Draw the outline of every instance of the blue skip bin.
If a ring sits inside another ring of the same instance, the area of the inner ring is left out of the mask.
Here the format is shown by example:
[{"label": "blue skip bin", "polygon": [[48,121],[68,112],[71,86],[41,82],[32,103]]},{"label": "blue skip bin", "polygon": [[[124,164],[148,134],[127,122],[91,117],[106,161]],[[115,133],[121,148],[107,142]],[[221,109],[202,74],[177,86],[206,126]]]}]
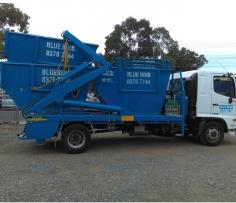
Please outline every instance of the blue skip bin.
[{"label": "blue skip bin", "polygon": [[160,114],[164,100],[167,87],[168,80],[170,75],[171,67],[169,62],[164,60],[146,59],[141,59],[137,60],[131,59],[119,59],[115,61],[113,68],[106,72],[101,77],[97,79],[97,83],[96,85],[98,94],[106,103],[121,106],[125,109],[125,113],[134,114]]},{"label": "blue skip bin", "polygon": [[[4,54],[7,58],[9,62],[24,63],[34,63],[51,64],[55,64],[59,65],[61,63],[63,55],[65,41],[61,39],[52,38],[33,35],[11,32],[7,32],[5,35],[5,41]],[[68,55],[69,61],[69,65],[80,65],[82,62],[91,61],[91,57],[82,50],[71,43],[69,43],[69,50]],[[92,44],[87,44],[90,48],[96,51],[98,45]]]},{"label": "blue skip bin", "polygon": [[[123,113],[134,114],[140,113],[145,114],[160,114],[165,97],[164,97],[170,73],[170,65],[167,61],[161,60],[145,60],[145,66],[140,63],[144,60],[139,60],[140,64],[137,64],[138,60],[133,61],[128,59],[123,59],[123,61],[129,61],[129,65],[114,63],[115,66],[96,79],[95,83],[96,93],[99,98],[102,105],[111,105],[120,107],[123,109]],[[57,81],[63,77],[67,72],[55,65],[43,64],[35,64],[13,63],[2,63],[1,73],[2,87],[6,89],[8,93],[15,101],[19,108],[23,109],[44,97],[54,88]],[[86,85],[80,88],[80,92],[77,96],[73,96],[73,91],[71,94],[67,94],[64,100],[74,101],[76,102],[70,102],[76,104],[77,101],[84,101],[85,103],[89,85]],[[50,111],[58,112],[57,108],[62,107],[63,100],[58,100],[57,102],[50,106]],[[93,72],[94,68],[88,66],[88,67],[79,72],[78,77],[80,77]],[[51,80],[52,84],[46,85]],[[19,79],[15,80],[16,74]],[[155,62],[155,66],[151,65]],[[73,66],[71,71],[75,69]],[[41,89],[36,90],[37,87]],[[75,112],[73,109],[73,115]]]}]

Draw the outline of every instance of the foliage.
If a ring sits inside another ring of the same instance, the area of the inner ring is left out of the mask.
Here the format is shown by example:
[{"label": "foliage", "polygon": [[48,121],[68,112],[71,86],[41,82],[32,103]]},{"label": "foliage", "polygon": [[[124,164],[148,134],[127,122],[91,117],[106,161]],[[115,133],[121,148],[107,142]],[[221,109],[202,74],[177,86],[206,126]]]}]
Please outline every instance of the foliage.
[{"label": "foliage", "polygon": [[116,57],[141,58],[147,57],[156,58],[165,58],[171,60],[175,70],[191,70],[196,69],[204,65],[207,61],[203,55],[198,55],[196,52],[188,50],[187,48],[180,48],[178,42],[172,39],[170,35],[168,30],[163,27],[153,28],[150,26],[150,22],[144,19],[138,20],[132,17],[129,17],[119,25],[120,24],[115,25],[114,31],[109,34],[106,38],[105,47],[105,56],[108,60],[112,60]]},{"label": "foliage", "polygon": [[27,14],[24,13],[19,9],[14,6],[14,4],[10,3],[0,3],[0,54],[3,50],[3,36],[5,31],[17,31],[27,33],[28,31],[29,22],[28,22],[30,18]]}]

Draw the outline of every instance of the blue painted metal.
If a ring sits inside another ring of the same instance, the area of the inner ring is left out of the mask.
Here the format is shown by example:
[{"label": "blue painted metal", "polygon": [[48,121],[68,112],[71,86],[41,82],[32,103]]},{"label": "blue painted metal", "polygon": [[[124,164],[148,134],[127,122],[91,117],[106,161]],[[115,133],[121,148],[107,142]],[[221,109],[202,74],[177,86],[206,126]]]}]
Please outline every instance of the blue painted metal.
[{"label": "blue painted metal", "polygon": [[182,121],[180,125],[181,129],[181,136],[184,136],[185,128],[185,116],[187,113],[187,99],[184,86],[184,81],[182,76],[182,72],[179,72],[180,76],[180,79],[177,81],[180,83],[180,87],[178,88],[181,88],[177,90],[179,94],[180,94],[178,99],[180,100],[181,112]]},{"label": "blue painted metal", "polygon": [[122,112],[123,109],[121,107],[117,106],[110,105],[106,105],[98,103],[90,102],[86,102],[71,100],[65,100],[63,103],[66,105],[73,106],[77,106],[79,107],[93,109],[102,110],[114,112]]},{"label": "blue painted metal", "polygon": [[88,63],[84,62],[83,65],[82,63],[80,67],[79,65],[79,68],[72,70],[66,74],[61,77],[63,78],[59,79],[59,83],[66,82],[64,81],[68,80],[75,74],[86,68],[91,66],[92,64],[93,63]]},{"label": "blue painted metal", "polygon": [[[164,60],[158,60],[148,59],[142,60],[143,64],[145,60],[148,63],[143,67],[141,63],[137,66],[137,60],[119,59],[119,66],[115,63],[113,67],[96,80],[96,86],[98,94],[101,96],[106,103],[115,105],[120,106],[124,109],[124,113],[131,114],[153,114],[153,115],[161,113],[166,91],[171,69],[171,66],[169,62]],[[154,66],[149,62],[153,62],[157,65]],[[128,66],[124,65],[129,62]],[[131,62],[135,62],[134,64]]]},{"label": "blue painted metal", "polygon": [[[96,122],[101,122],[106,123],[109,121],[115,122],[122,123],[122,119],[121,119],[124,114],[101,114],[103,115],[95,114],[78,114],[73,115],[64,114],[60,115],[48,115],[47,117],[48,121],[55,122],[69,122],[67,121],[76,122],[76,121],[83,122],[81,121],[87,122],[91,122],[89,121]],[[147,115],[140,114],[136,114],[132,116],[134,116],[134,120],[135,122],[144,123],[165,123],[167,122],[172,123],[176,123],[181,124],[183,120],[182,116],[170,115],[151,115],[145,114]]]},{"label": "blue painted metal", "polygon": [[[50,138],[56,134],[60,125],[64,123],[73,122],[93,122],[106,123],[111,121],[117,124],[123,123],[122,116],[129,115],[133,116],[135,122],[156,124],[161,123],[174,123],[181,126],[181,133],[184,134],[184,122],[186,111],[186,100],[182,77],[179,90],[178,100],[181,106],[181,115],[176,116],[172,115],[164,115],[162,109],[165,99],[165,94],[171,70],[171,65],[167,60],[147,59],[117,59],[113,64],[113,66],[102,57],[96,53],[97,45],[86,44],[82,42],[66,30],[61,36],[70,43],[70,54],[74,54],[74,58],[70,60],[70,70],[68,71],[61,67],[61,53],[63,50],[63,40],[21,34],[7,33],[5,38],[6,42],[5,53],[9,62],[0,63],[0,83],[18,106],[24,113],[27,118],[35,117],[40,119],[29,119],[22,139],[35,139],[40,142]],[[91,80],[96,84],[96,91],[101,103],[87,102],[86,99]],[[48,51],[55,51],[60,50],[57,58],[57,51],[54,56],[45,55]],[[93,112],[94,109],[101,112],[98,114]],[[18,76],[19,80],[14,79]]]},{"label": "blue painted metal", "polygon": [[39,121],[35,122],[31,121],[28,121],[26,127],[25,127],[23,136],[20,136],[20,139],[35,139],[39,140],[48,139],[55,135],[55,134],[58,130],[59,126],[59,123],[57,122],[53,122],[46,120],[48,121]]},{"label": "blue painted metal", "polygon": [[63,32],[62,36],[67,39],[71,42],[78,47],[79,47],[90,56],[91,56],[93,60],[99,63],[103,66],[108,68],[111,67],[110,63],[108,62],[102,57],[94,52],[97,51],[93,49],[89,46],[82,42],[77,38],[69,32],[68,31],[64,31],[66,32]]},{"label": "blue painted metal", "polygon": [[9,62],[5,63],[1,63],[2,69],[1,74],[2,82],[2,86],[16,103],[18,107],[22,110],[32,105],[39,100],[47,95],[49,90],[50,92],[55,85],[53,83],[41,88],[48,91],[31,91],[33,87],[37,87],[42,85],[53,77],[55,81],[56,80],[62,77],[65,72],[64,70],[58,70],[58,67],[56,65],[40,64],[34,64],[14,63]]},{"label": "blue painted metal", "polygon": [[[7,58],[9,62],[24,63],[36,63],[49,64],[53,64],[57,65],[61,63],[62,56],[64,49],[64,45],[65,41],[61,39],[52,38],[33,35],[25,34],[14,32],[6,32],[4,39],[5,39],[4,54]],[[80,48],[71,43],[69,45],[69,65],[77,66],[84,62],[89,62],[92,58],[87,54]],[[92,50],[96,51],[98,45],[92,44],[87,44]]]},{"label": "blue painted metal", "polygon": [[127,59],[121,58],[116,58],[112,65],[118,67],[130,67],[134,68],[134,67],[138,68],[138,67],[143,69],[143,68],[147,67],[149,68],[151,67],[156,69],[158,67],[160,69],[168,69],[170,68],[167,60],[163,60],[149,59],[139,59],[125,58]]}]

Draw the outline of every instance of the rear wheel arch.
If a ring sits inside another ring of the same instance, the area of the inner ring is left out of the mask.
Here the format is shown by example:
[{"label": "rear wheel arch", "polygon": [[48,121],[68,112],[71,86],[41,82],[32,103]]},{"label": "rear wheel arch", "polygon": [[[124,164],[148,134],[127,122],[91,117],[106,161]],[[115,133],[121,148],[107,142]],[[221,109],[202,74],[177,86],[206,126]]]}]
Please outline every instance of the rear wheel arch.
[{"label": "rear wheel arch", "polygon": [[60,124],[61,130],[62,133],[68,126],[75,124],[79,124],[84,126],[89,130],[91,130],[91,126],[87,123],[83,122],[65,122],[67,123],[62,123]]}]

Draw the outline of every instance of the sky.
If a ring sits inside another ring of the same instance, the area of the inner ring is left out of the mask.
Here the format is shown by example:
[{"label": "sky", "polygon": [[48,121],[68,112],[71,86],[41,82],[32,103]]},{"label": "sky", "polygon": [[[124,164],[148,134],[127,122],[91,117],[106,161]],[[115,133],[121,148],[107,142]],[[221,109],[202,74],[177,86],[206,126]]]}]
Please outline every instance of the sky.
[{"label": "sky", "polygon": [[59,37],[64,30],[68,30],[85,42],[95,43],[99,45],[98,52],[104,52],[104,47],[105,37],[112,32],[115,25],[120,23],[130,16],[134,17],[138,19],[144,18],[150,21],[152,27],[159,27],[163,26],[169,31],[172,38],[178,41],[180,46],[183,46],[198,53],[213,57],[214,56],[230,56],[236,59],[236,0],[148,0],[144,1],[138,0],[70,0],[63,1],[59,0],[2,0],[1,3],[12,3],[30,16],[30,20],[29,33],[39,35],[54,37]]}]

